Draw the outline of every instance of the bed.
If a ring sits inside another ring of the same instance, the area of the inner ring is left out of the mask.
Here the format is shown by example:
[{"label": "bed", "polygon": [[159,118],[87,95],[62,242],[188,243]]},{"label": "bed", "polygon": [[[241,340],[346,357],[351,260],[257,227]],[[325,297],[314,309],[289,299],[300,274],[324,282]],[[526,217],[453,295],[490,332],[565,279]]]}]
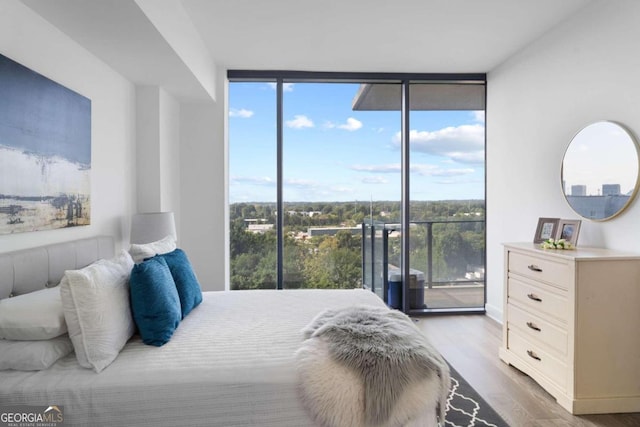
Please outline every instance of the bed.
[{"label": "bed", "polygon": [[[183,319],[170,341],[161,347],[146,346],[136,334],[130,339],[112,364],[99,373],[80,367],[73,352],[61,359],[48,369],[30,372],[11,370],[0,371],[0,407],[15,405],[58,405],[64,408],[64,426],[128,425],[145,426],[299,426],[315,426],[298,399],[294,355],[303,340],[302,329],[319,313],[328,308],[338,308],[361,304],[384,307],[379,298],[369,291],[357,290],[298,290],[276,291],[268,290],[204,292],[202,303]],[[0,299],[31,292],[46,286],[55,286],[67,270],[83,267],[98,259],[114,256],[114,243],[110,237],[96,237],[0,255]],[[410,424],[414,426],[435,426],[435,403]]]}]

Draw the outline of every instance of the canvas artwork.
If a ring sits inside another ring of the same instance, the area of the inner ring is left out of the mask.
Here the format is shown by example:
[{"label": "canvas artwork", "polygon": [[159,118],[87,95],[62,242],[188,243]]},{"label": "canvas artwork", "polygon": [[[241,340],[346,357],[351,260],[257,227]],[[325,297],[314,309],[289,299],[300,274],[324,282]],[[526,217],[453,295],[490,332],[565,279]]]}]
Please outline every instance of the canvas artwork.
[{"label": "canvas artwork", "polygon": [[0,54],[0,234],[6,234],[86,225],[90,224],[91,118],[91,100],[39,74]]}]

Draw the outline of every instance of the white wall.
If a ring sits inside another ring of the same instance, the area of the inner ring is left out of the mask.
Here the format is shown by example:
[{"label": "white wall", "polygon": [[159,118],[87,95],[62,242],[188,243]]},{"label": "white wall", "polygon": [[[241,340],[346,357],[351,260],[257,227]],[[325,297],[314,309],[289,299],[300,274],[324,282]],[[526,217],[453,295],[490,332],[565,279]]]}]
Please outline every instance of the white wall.
[{"label": "white wall", "polygon": [[135,202],[135,91],[133,85],[20,2],[12,0],[1,0],[0,5],[0,53],[29,68],[91,99],[92,103],[92,117],[91,226],[7,235],[0,235],[0,252],[4,252],[51,243],[59,242],[97,235],[114,235],[118,247],[124,247],[128,241],[130,218]]},{"label": "white wall", "polygon": [[185,10],[182,2],[177,2],[173,0],[135,0],[136,3],[166,41],[189,69],[203,89],[212,100],[216,100],[216,67],[212,56],[193,24],[189,15]]},{"label": "white wall", "polygon": [[161,176],[160,161],[161,156],[160,143],[161,128],[160,123],[161,118],[160,107],[160,89],[156,86],[136,86],[136,155],[137,197],[136,204],[138,213],[161,212],[161,195],[162,189],[160,177]]},{"label": "white wall", "polygon": [[[162,88],[151,86],[136,87],[20,2],[11,0],[3,0],[0,4],[0,53],[91,99],[92,105],[92,225],[84,227],[0,236],[0,252],[4,252],[101,234],[114,236],[119,247],[128,248],[131,215],[137,212],[171,211],[175,213],[179,244],[188,254],[205,290],[220,290],[225,288],[225,200],[224,99],[217,103],[181,104]],[[224,88],[224,78],[217,82],[218,88]]]},{"label": "white wall", "polygon": [[165,90],[160,90],[160,96],[161,118],[160,125],[161,129],[160,150],[161,154],[160,163],[160,168],[162,172],[160,179],[162,187],[160,211],[170,211],[174,212],[176,219],[176,227],[178,235],[178,240],[180,240],[181,195],[180,180],[180,103],[172,96],[168,94]]},{"label": "white wall", "polygon": [[162,212],[174,212],[179,243],[181,234],[180,221],[180,103],[163,89],[157,86],[145,86],[137,85],[136,90],[136,115],[137,119],[136,138],[137,209],[137,213]]},{"label": "white wall", "polygon": [[[561,191],[560,167],[565,149],[576,132],[589,123],[600,120],[615,120],[627,126],[637,136],[640,132],[640,56],[637,52],[640,39],[640,2],[629,0],[606,1],[599,0],[583,10],[488,74],[487,117],[487,312],[497,318],[502,319],[504,279],[503,241],[532,241],[538,217],[578,218],[565,201]],[[608,222],[595,222],[583,220],[578,243],[582,246],[598,246],[640,252],[640,203],[637,199],[625,213]]]},{"label": "white wall", "polygon": [[[225,124],[225,109],[223,97],[218,97],[218,102],[203,104],[182,104],[180,112],[180,131],[181,139],[180,156],[181,230],[180,245],[187,253],[203,289],[207,291],[225,289],[226,267],[225,257],[227,245],[225,238],[226,210],[226,188],[225,177],[226,161],[224,132]],[[219,77],[218,88],[221,94],[224,87],[224,79]],[[219,72],[217,76],[225,76],[225,72]]]}]

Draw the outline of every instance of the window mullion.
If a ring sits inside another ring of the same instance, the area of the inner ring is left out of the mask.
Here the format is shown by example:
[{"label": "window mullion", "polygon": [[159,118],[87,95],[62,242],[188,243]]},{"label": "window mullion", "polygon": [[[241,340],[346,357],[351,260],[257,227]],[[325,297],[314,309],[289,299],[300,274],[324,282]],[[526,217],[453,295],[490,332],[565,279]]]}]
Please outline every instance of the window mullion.
[{"label": "window mullion", "polygon": [[410,85],[408,80],[402,81],[401,114],[401,188],[402,186],[401,196],[401,266],[403,285],[403,299],[402,304],[404,313],[408,313],[409,309],[409,295],[410,261],[409,257],[410,249],[410,237],[409,233],[410,225],[410,118]]},{"label": "window mullion", "polygon": [[277,177],[276,181],[277,195],[277,231],[277,289],[283,289],[284,275],[283,267],[284,241],[284,214],[283,191],[283,79],[278,77],[276,85],[276,94],[277,111],[276,116],[277,122],[276,126],[277,130],[277,150],[276,154],[277,162]]}]

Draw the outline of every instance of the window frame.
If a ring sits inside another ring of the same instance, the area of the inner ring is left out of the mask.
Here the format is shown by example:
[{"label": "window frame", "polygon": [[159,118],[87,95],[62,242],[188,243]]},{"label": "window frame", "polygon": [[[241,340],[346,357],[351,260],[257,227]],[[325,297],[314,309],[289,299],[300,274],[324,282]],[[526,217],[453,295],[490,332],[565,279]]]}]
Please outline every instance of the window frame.
[{"label": "window frame", "polygon": [[[485,116],[486,116],[487,73],[395,73],[373,72],[326,72],[279,70],[251,70],[229,69],[227,73],[227,82],[255,82],[276,83],[276,136],[276,145],[277,181],[276,185],[277,245],[277,290],[283,290],[284,220],[283,177],[283,101],[284,83],[392,83],[401,85],[401,224],[402,242],[401,269],[402,277],[410,277],[409,257],[410,241],[409,229],[410,221],[410,143],[409,139],[410,121],[410,84],[422,83],[479,84],[484,85]],[[405,291],[403,295],[402,308],[404,312],[409,312],[409,293]],[[485,180],[484,185],[486,190],[486,125],[485,128]],[[486,279],[485,277],[484,300],[486,302]],[[485,243],[486,241],[486,221],[485,223]],[[485,208],[487,202],[485,190]]]}]

